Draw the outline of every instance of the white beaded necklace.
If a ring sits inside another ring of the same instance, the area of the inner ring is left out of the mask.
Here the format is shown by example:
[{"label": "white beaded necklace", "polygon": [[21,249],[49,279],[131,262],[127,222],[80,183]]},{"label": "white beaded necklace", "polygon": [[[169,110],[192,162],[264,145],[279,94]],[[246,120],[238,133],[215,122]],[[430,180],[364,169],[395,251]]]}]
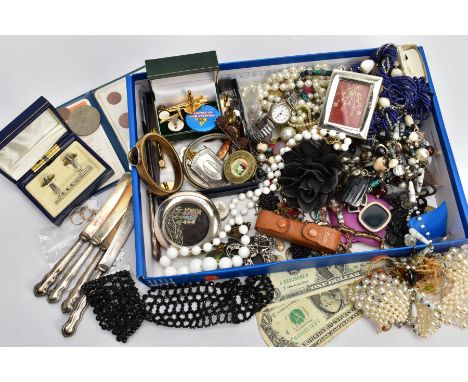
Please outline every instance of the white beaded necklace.
[{"label": "white beaded necklace", "polygon": [[[230,201],[229,208],[230,220],[219,233],[217,237],[210,242],[203,244],[202,248],[195,246],[190,248],[184,247],[178,249],[174,247],[169,247],[166,251],[165,255],[161,256],[159,263],[164,269],[164,275],[168,276],[214,270],[242,266],[244,259],[249,258],[250,252],[248,245],[250,242],[250,238],[247,234],[249,229],[244,223],[244,216],[248,214],[248,209],[253,209],[261,194],[267,194],[278,191],[278,180],[281,175],[281,171],[284,167],[283,155],[287,152],[299,142],[303,140],[321,140],[334,131],[329,131],[325,129],[319,129],[315,126],[310,129],[297,134],[295,138],[287,142],[286,147],[280,148],[280,154],[274,156],[274,163],[264,164],[263,168],[267,175],[267,179],[259,184],[258,188],[239,194]],[[225,239],[234,224],[239,225],[239,231],[242,235],[240,240],[242,245],[239,250],[239,255],[234,255],[232,258],[224,257],[217,262],[215,258],[207,256],[202,260],[198,258],[192,259],[188,266],[184,266],[177,268],[171,262],[179,256],[185,257],[190,254],[197,256],[201,254],[202,250],[206,253],[208,253],[221,244],[221,240]],[[239,210],[239,203],[246,203],[246,206]]]}]

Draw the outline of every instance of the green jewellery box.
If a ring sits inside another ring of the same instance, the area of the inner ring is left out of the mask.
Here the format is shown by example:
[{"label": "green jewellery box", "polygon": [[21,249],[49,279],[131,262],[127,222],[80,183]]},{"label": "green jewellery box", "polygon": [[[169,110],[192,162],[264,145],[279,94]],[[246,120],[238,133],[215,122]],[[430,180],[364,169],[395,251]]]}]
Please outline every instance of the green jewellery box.
[{"label": "green jewellery box", "polygon": [[[165,58],[146,60],[147,77],[154,95],[154,105],[157,112],[157,131],[170,140],[179,140],[198,137],[206,133],[220,132],[215,124],[220,108],[216,90],[219,68],[216,51],[205,52]],[[198,111],[193,115],[193,105]]]}]

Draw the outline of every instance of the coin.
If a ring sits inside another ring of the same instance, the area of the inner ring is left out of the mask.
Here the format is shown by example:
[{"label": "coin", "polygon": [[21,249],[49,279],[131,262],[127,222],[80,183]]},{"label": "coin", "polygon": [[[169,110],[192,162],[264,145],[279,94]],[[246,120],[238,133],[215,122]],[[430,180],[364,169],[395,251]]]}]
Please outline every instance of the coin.
[{"label": "coin", "polygon": [[244,150],[238,150],[229,156],[224,163],[224,168],[223,168],[225,177],[229,182],[234,184],[243,183],[249,180],[254,176],[256,169],[256,160],[254,156],[249,152]]},{"label": "coin", "polygon": [[93,133],[99,128],[100,124],[100,115],[97,109],[91,106],[84,106],[72,111],[68,117],[67,122],[72,131],[76,134],[80,136],[85,136],[89,135]]},{"label": "coin", "polygon": [[120,126],[124,128],[128,128],[128,113],[125,113],[121,114],[118,121],[119,121]]},{"label": "coin", "polygon": [[115,105],[119,103],[121,101],[122,97],[120,93],[118,92],[112,92],[108,94],[107,99],[108,103],[112,104],[110,105]]}]

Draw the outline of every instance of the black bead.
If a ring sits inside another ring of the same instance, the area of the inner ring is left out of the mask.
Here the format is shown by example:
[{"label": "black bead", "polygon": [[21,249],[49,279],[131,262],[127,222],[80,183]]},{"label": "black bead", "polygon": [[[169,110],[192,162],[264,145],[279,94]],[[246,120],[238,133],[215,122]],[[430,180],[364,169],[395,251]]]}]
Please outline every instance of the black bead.
[{"label": "black bead", "polygon": [[381,145],[380,145],[375,148],[374,153],[376,156],[381,157],[387,154],[387,151],[385,147]]},{"label": "black bead", "polygon": [[414,271],[410,269],[405,272],[405,277],[409,284],[409,285],[413,287],[416,283],[417,280],[416,275]]},{"label": "black bead", "polygon": [[280,199],[273,193],[268,193],[270,194],[264,194],[260,195],[258,203],[258,207],[263,210],[276,211],[278,208],[278,204],[280,203]]}]

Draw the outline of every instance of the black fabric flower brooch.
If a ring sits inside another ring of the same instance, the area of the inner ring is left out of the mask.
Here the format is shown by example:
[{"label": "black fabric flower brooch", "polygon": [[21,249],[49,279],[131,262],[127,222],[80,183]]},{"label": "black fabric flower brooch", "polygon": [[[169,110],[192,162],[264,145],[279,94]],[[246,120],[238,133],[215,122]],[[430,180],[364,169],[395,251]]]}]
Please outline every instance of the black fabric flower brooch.
[{"label": "black fabric flower brooch", "polygon": [[302,142],[283,155],[285,166],[279,179],[279,183],[282,187],[281,192],[290,207],[300,208],[307,212],[313,211],[325,206],[328,201],[334,197],[334,192],[338,182],[338,177],[340,166],[340,162],[337,153],[331,146],[319,141],[308,140]]}]

